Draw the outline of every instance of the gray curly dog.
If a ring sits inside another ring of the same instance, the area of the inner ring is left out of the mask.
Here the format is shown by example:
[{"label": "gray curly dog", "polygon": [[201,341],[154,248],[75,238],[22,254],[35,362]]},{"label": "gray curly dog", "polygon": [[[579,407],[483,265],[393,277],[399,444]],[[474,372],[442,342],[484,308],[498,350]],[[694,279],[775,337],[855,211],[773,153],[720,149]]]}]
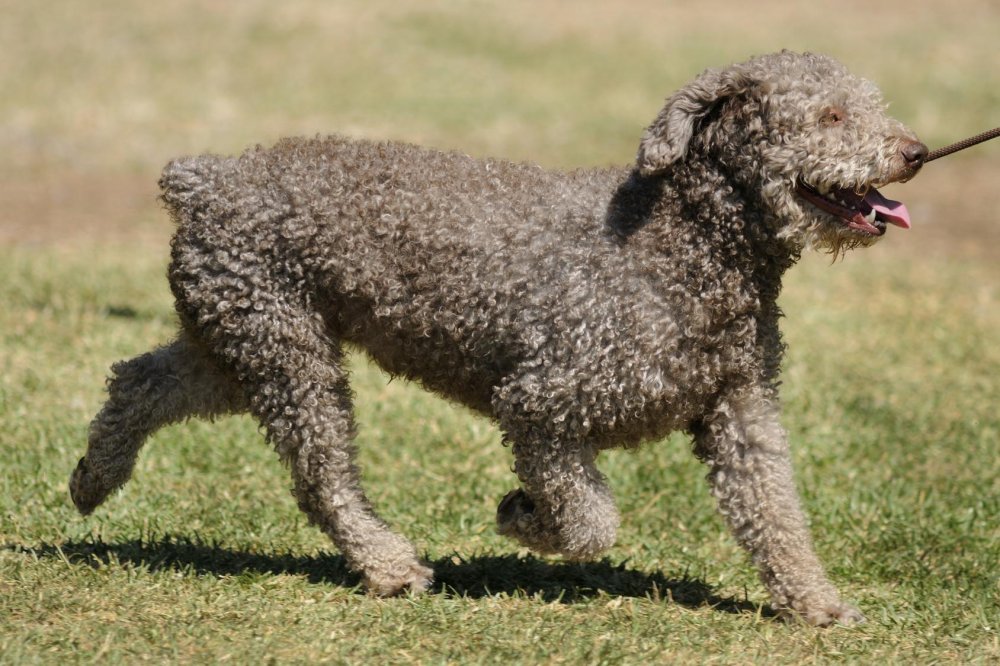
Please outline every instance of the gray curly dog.
[{"label": "gray curly dog", "polygon": [[163,200],[177,224],[168,276],[182,328],[175,342],[112,367],[108,401],[90,426],[88,450],[70,479],[73,502],[86,515],[128,480],[145,438],[168,423],[247,411],[259,419],[271,444],[290,467],[298,506],[330,537],[372,592],[383,595],[427,588],[433,576],[412,545],[377,517],[362,489],[354,460],[352,395],[344,365],[344,344],[362,348],[388,373],[407,377],[496,421],[513,450],[520,487],[503,497],[496,516],[499,531],[538,552],[588,559],[613,546],[619,519],[613,496],[595,462],[601,449],[631,447],[681,429],[691,434],[721,512],[757,567],[779,613],[818,625],[862,622],[861,612],[842,601],[815,554],[793,480],[786,434],[779,422],[778,375],[782,352],[777,301],[783,273],[810,247],[835,252],[874,243],[890,225],[910,226],[905,207],[880,195],[874,187],[914,176],[928,151],[902,123],[887,116],[877,88],[826,56],[781,52],[702,74],[671,96],[641,139],[636,165],[567,173],[403,145],[336,138],[291,139],[235,157],[203,156],[172,161],[160,179]]}]

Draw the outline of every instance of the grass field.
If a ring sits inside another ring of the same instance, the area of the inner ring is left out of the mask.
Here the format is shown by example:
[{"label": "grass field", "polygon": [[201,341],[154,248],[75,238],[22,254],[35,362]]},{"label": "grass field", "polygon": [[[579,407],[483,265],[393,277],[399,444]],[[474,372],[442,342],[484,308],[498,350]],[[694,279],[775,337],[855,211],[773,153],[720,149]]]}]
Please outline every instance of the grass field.
[{"label": "grass field", "polygon": [[665,94],[706,67],[785,47],[829,52],[880,83],[897,114],[934,147],[999,124],[998,7],[991,1],[806,3],[638,2],[283,2],[0,2],[0,179],[0,663],[188,662],[499,663],[999,663],[1000,648],[1000,146],[986,145],[931,165],[913,182],[887,191],[909,204],[916,226],[831,266],[828,257],[810,256],[790,273],[783,298],[788,354],[783,392],[799,481],[818,547],[832,577],[870,619],[860,628],[817,630],[774,621],[752,569],[716,515],[700,468],[682,437],[601,459],[625,518],[617,544],[604,560],[583,565],[536,557],[493,533],[495,504],[514,483],[509,456],[493,426],[354,360],[362,463],[368,489],[383,516],[415,541],[439,573],[430,595],[382,600],[364,595],[336,552],[294,507],[288,475],[246,417],[184,424],[157,433],[142,454],[133,481],[86,520],[74,513],[65,486],[84,448],[87,424],[100,405],[107,366],[168,339],[176,328],[164,275],[170,226],[154,201],[158,167],[177,153],[230,152],[286,134],[332,132],[401,139],[562,167],[626,162]]}]

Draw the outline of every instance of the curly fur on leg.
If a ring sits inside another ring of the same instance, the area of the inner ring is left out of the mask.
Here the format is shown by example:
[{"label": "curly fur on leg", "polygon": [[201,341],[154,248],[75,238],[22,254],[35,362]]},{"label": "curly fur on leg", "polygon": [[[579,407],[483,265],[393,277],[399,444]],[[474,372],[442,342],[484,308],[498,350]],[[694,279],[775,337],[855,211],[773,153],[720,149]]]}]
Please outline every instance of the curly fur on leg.
[{"label": "curly fur on leg", "polygon": [[508,492],[497,509],[498,531],[541,553],[560,554],[570,559],[590,559],[613,546],[620,518],[605,477],[594,466],[595,453],[586,447],[560,447],[544,441],[522,441],[514,444],[515,471],[525,487]]},{"label": "curly fur on leg", "polygon": [[238,375],[249,396],[249,409],[265,428],[267,437],[283,460],[289,463],[294,483],[293,492],[301,510],[330,537],[344,555],[350,567],[362,574],[369,591],[381,595],[392,595],[408,589],[419,592],[429,587],[433,572],[418,560],[414,546],[390,529],[375,513],[360,485],[360,473],[355,464],[353,404],[339,341],[329,335],[323,320],[308,309],[302,299],[279,275],[263,280],[239,262],[209,275],[198,269],[208,257],[202,244],[175,249],[170,271],[171,284],[184,303],[182,319],[188,326],[196,318],[208,346]]},{"label": "curly fur on leg", "polygon": [[778,420],[778,411],[770,398],[745,394],[722,401],[695,430],[696,453],[711,467],[708,478],[720,510],[738,541],[751,555],[772,598],[774,609],[782,613],[792,613],[815,625],[864,623],[864,616],[855,608],[843,602],[828,579],[814,551],[805,518],[795,489],[787,437]]},{"label": "curly fur on leg", "polygon": [[88,449],[71,476],[70,485],[71,496],[79,511],[85,515],[89,514],[115,490],[125,484],[131,475],[140,449],[150,435],[163,426],[182,421],[193,416],[207,418],[243,410],[244,398],[239,387],[203,353],[183,337],[173,343],[130,360],[117,363],[112,367],[112,376],[108,381],[108,401],[90,425]]}]

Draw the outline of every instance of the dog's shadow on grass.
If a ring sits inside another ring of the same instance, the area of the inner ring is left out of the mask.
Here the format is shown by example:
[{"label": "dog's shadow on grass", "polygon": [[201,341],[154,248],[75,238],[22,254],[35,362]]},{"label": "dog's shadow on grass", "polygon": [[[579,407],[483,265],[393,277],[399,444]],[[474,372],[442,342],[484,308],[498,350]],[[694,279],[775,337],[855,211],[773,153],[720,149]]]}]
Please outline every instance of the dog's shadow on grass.
[{"label": "dog's shadow on grass", "polygon": [[[454,554],[431,561],[436,577],[429,593],[474,598],[504,595],[524,595],[539,598],[547,602],[578,603],[601,596],[644,598],[678,604],[690,608],[711,607],[722,612],[771,614],[769,610],[747,600],[719,596],[703,581],[683,575],[672,579],[659,572],[644,572],[606,560],[579,563],[544,560],[531,555],[479,555],[466,559]],[[3,549],[43,558],[61,559],[72,565],[85,565],[97,568],[125,565],[151,571],[177,571],[218,577],[256,575],[301,575],[314,584],[329,584],[360,589],[358,576],[349,570],[343,556],[326,553],[304,556],[287,553],[263,553],[240,550],[181,537],[168,536],[151,540],[136,539],[117,543],[89,540],[31,546],[5,544]]]}]

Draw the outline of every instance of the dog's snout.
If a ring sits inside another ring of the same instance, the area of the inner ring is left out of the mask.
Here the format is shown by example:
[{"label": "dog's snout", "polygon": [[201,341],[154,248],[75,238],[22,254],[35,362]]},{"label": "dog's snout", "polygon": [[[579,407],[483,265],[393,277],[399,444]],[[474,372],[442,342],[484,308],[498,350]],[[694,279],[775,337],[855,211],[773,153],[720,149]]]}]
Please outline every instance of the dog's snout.
[{"label": "dog's snout", "polygon": [[917,141],[907,141],[900,150],[901,154],[908,166],[913,168],[921,166],[929,153],[927,146],[921,142]]}]

